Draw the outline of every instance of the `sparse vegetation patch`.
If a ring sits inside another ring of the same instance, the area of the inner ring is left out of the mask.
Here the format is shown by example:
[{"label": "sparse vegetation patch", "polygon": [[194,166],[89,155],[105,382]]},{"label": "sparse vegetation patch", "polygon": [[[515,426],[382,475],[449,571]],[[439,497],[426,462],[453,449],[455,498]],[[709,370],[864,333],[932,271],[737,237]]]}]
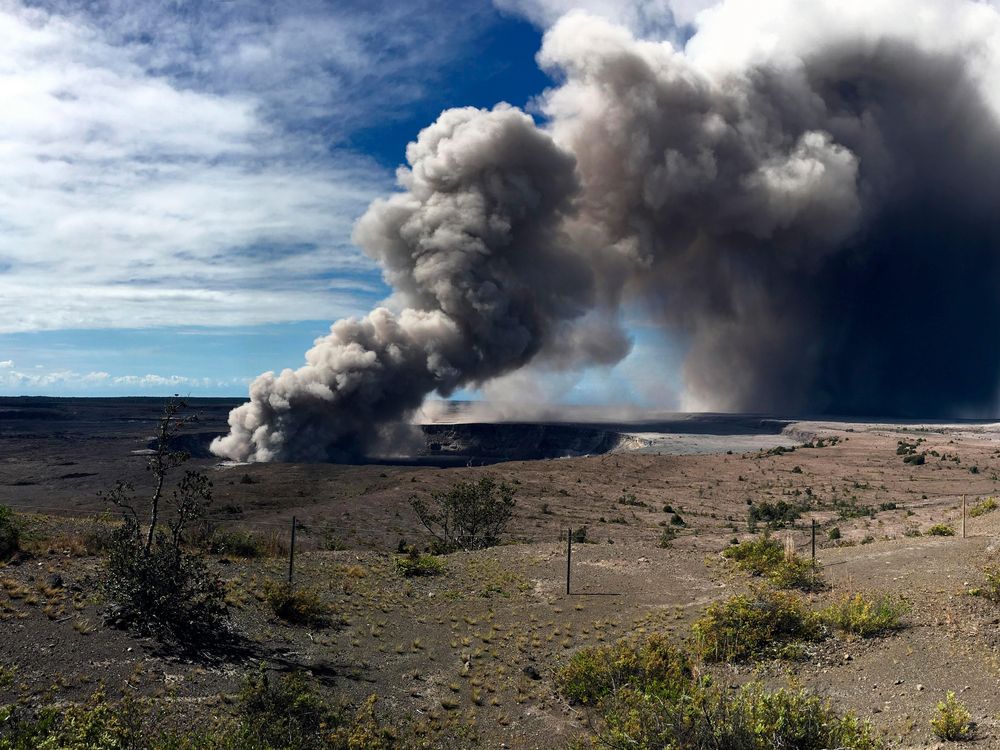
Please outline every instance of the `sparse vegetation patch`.
[{"label": "sparse vegetation patch", "polygon": [[8,506],[0,505],[0,560],[5,560],[18,551],[20,546],[21,532],[21,522],[17,519],[13,510]]},{"label": "sparse vegetation patch", "polygon": [[319,628],[324,627],[330,623],[330,607],[324,603],[315,589],[308,587],[297,587],[287,583],[278,583],[267,581],[264,588],[264,598],[274,615],[291,624]]},{"label": "sparse vegetation patch", "polygon": [[996,499],[991,496],[977,503],[970,508],[969,507],[968,514],[972,517],[980,517],[996,510],[1000,505]]},{"label": "sparse vegetation patch", "polygon": [[927,529],[924,535],[931,536],[955,536],[955,530],[951,525],[943,524],[936,524]]},{"label": "sparse vegetation patch", "polygon": [[795,642],[818,640],[825,635],[821,617],[808,610],[800,596],[778,591],[760,591],[755,596],[739,595],[711,605],[693,627],[694,644],[699,655],[708,661],[743,661],[759,657],[779,655],[782,647]]},{"label": "sparse vegetation patch", "polygon": [[968,710],[962,703],[958,701],[953,691],[948,691],[945,700],[937,703],[937,713],[930,722],[934,734],[943,741],[966,741],[974,739],[976,732],[976,727]]},{"label": "sparse vegetation patch", "polygon": [[858,592],[853,595],[846,595],[842,599],[823,610],[821,614],[822,619],[833,628],[865,638],[882,635],[903,628],[902,619],[910,610],[910,604],[902,598],[886,594],[874,594]]},{"label": "sparse vegetation patch", "polygon": [[441,575],[444,571],[444,564],[441,559],[433,555],[420,553],[415,547],[411,547],[405,555],[397,556],[394,561],[395,566],[398,572],[405,577],[428,576]]}]

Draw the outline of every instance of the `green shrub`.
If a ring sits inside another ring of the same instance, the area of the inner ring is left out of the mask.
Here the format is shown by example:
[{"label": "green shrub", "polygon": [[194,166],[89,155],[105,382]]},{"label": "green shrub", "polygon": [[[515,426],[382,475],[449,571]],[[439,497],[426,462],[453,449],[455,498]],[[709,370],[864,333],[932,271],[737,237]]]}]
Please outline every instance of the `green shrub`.
[{"label": "green shrub", "polygon": [[414,547],[405,555],[397,556],[394,561],[397,571],[405,577],[428,576],[441,575],[444,571],[444,562],[437,557],[429,554],[420,554]]},{"label": "green shrub", "polygon": [[937,524],[930,527],[925,533],[928,536],[955,536],[955,531],[952,526],[945,524]]},{"label": "green shrub", "polygon": [[157,534],[147,553],[135,521],[127,520],[112,532],[103,583],[103,592],[112,606],[106,618],[112,625],[131,629],[163,639],[172,639],[185,646],[196,646],[201,643],[218,639],[222,633],[227,612],[223,583],[208,570],[203,561],[196,557],[182,552],[165,534]]},{"label": "green shrub", "polygon": [[798,750],[819,750],[827,748],[849,748],[853,750],[880,750],[886,745],[874,726],[850,713],[840,717],[828,702],[805,691],[780,690],[768,693],[760,684],[751,684],[739,691],[728,707],[720,712],[724,719],[721,729],[715,729],[713,733],[721,737],[719,744],[704,744],[699,747],[751,748],[755,750],[771,750],[775,748],[794,748]]},{"label": "green shrub", "polygon": [[314,690],[300,674],[294,673],[274,680],[264,671],[246,680],[237,700],[235,713],[177,733],[164,730],[163,712],[148,700],[108,702],[100,692],[83,704],[64,704],[34,710],[21,707],[0,707],[0,750],[389,750],[396,747],[395,734],[381,726],[375,715],[375,697],[371,696],[354,713],[338,702],[329,702]]},{"label": "green shrub", "polygon": [[676,538],[678,534],[677,530],[672,527],[665,527],[660,536],[658,544],[662,548],[668,548]]},{"label": "green shrub", "polygon": [[592,706],[600,704],[618,688],[627,685],[644,693],[675,699],[692,685],[692,670],[686,655],[661,634],[654,634],[644,638],[623,639],[610,646],[585,648],[575,653],[568,664],[557,673],[556,682],[561,693],[572,702]]},{"label": "green shrub", "polygon": [[829,606],[820,613],[823,621],[835,628],[864,638],[881,635],[902,628],[902,617],[910,611],[910,605],[904,599],[886,594],[870,594],[858,592],[853,595],[846,595],[840,601]]},{"label": "green shrub", "polygon": [[860,719],[852,713],[841,715],[826,701],[805,691],[787,690],[768,691],[758,682],[750,683],[734,693],[702,682],[687,691],[678,699],[647,694],[627,684],[616,691],[603,705],[597,728],[597,745],[610,750],[773,750],[780,748],[799,750],[825,750],[830,747],[845,750],[882,750],[887,746],[872,723]]},{"label": "green shrub", "polygon": [[801,508],[782,500],[773,503],[765,501],[751,506],[747,517],[748,527],[752,532],[756,529],[758,522],[764,522],[769,529],[778,529],[783,528],[801,517]]},{"label": "green shrub", "polygon": [[237,725],[232,732],[238,740],[234,747],[265,748],[280,748],[284,750],[306,750],[348,747],[348,743],[334,743],[328,733],[347,724],[348,718],[340,706],[331,705],[312,689],[300,673],[292,673],[275,680],[263,671],[246,679],[238,699]]},{"label": "green shrub", "polygon": [[823,586],[822,581],[810,562],[794,554],[787,554],[784,545],[774,538],[766,535],[760,538],[728,546],[722,553],[724,557],[733,561],[738,568],[746,571],[755,576],[765,576],[770,584],[778,588],[791,588],[807,591],[820,590]]},{"label": "green shrub", "polygon": [[842,539],[842,533],[840,527],[835,526],[828,530],[828,539],[831,541],[836,541]]},{"label": "green shrub", "polygon": [[330,619],[330,609],[320,598],[319,593],[313,588],[294,586],[285,582],[277,583],[268,580],[264,586],[264,598],[274,615],[288,623],[318,628],[328,626]]},{"label": "green shrub", "polygon": [[431,504],[416,496],[411,498],[411,505],[423,525],[446,549],[468,551],[482,549],[498,544],[501,535],[513,514],[515,504],[513,487],[491,475],[486,475],[474,482],[460,482],[445,492],[436,492],[431,495]]},{"label": "green shrub", "polygon": [[118,525],[107,513],[91,519],[86,525],[81,535],[84,548],[89,555],[102,555],[110,551],[114,538],[114,533]]},{"label": "green shrub", "polygon": [[101,692],[97,692],[86,703],[44,707],[35,711],[22,707],[8,706],[0,708],[0,750],[121,750],[128,748],[150,746],[141,742],[141,718],[132,702],[109,703]]},{"label": "green shrub", "polygon": [[584,526],[577,529],[573,530],[571,535],[573,543],[583,544],[588,542],[588,526]]},{"label": "green shrub", "polygon": [[241,558],[250,559],[263,556],[265,552],[265,541],[261,535],[254,532],[239,530],[216,530],[212,535],[210,545],[210,552],[214,554],[225,554]]},{"label": "green shrub", "polygon": [[767,580],[773,586],[780,589],[797,589],[803,591],[818,591],[823,589],[825,585],[818,571],[811,562],[796,555],[784,559],[768,573]]},{"label": "green shrub", "polygon": [[705,613],[692,627],[695,647],[699,655],[709,661],[740,661],[778,653],[782,646],[791,642],[818,640],[824,636],[824,629],[819,616],[809,611],[798,596],[780,591],[760,591],[755,596],[737,595],[709,606]]},{"label": "green shrub", "polygon": [[974,517],[978,517],[986,514],[995,511],[1000,505],[994,497],[989,497],[971,507],[968,512],[969,516]]},{"label": "green shrub", "polygon": [[759,576],[768,574],[784,560],[784,546],[775,539],[766,535],[756,539],[742,542],[728,547],[722,553],[724,557],[734,562],[737,567],[754,575]]},{"label": "green shrub", "polygon": [[969,593],[986,598],[994,602],[1000,603],[1000,566],[987,566],[983,572],[985,581],[983,586],[970,589]]},{"label": "green shrub", "polygon": [[937,714],[930,722],[934,734],[939,738],[945,741],[965,741],[973,739],[976,733],[976,728],[966,707],[957,700],[954,692],[948,691],[945,700],[937,704]]},{"label": "green shrub", "polygon": [[644,502],[639,500],[634,493],[626,492],[618,499],[618,504],[622,505],[638,507],[645,507],[648,505]]},{"label": "green shrub", "polygon": [[0,560],[5,560],[19,550],[21,537],[21,525],[12,508],[4,505],[0,505]]}]

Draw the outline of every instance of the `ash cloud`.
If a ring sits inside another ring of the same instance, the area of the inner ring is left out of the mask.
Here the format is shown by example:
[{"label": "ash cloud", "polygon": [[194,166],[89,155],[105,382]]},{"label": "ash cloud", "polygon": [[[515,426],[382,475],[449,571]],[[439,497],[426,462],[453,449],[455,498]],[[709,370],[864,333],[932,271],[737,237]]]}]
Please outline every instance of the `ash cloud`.
[{"label": "ash cloud", "polygon": [[1000,341],[992,332],[1000,320],[1000,136],[996,92],[1000,76],[1000,15],[984,2],[851,3],[730,0],[698,16],[698,31],[685,47],[635,38],[631,32],[582,12],[565,16],[548,32],[538,61],[561,82],[540,99],[544,127],[514,108],[447,111],[409,147],[399,195],[375,203],[358,223],[355,239],[381,263],[396,293],[389,305],[360,320],[341,321],[307,355],[307,366],[257,378],[248,403],[231,414],[231,434],[213,445],[216,454],[246,460],[347,460],[367,452],[381,428],[413,412],[427,394],[481,383],[539,360],[566,369],[617,362],[629,349],[615,312],[624,303],[643,305],[669,335],[689,344],[684,370],[688,399],[707,409],[789,413],[963,416],[995,413],[1000,367]]},{"label": "ash cloud", "polygon": [[[547,347],[559,357],[573,357],[564,350],[575,319],[589,319],[596,303],[593,268],[573,247],[561,228],[579,190],[574,158],[525,114],[504,104],[492,110],[460,109],[447,111],[406,150],[410,167],[399,172],[402,193],[374,203],[356,225],[355,240],[384,267],[386,280],[397,290],[392,301],[398,311],[380,307],[362,319],[341,320],[307,354],[305,367],[262,375],[250,385],[251,401],[230,413],[230,434],[212,443],[215,454],[242,460],[350,461],[365,456],[385,428],[419,407],[428,393],[448,394],[460,386],[479,383],[523,366]],[[629,346],[620,329],[604,329],[603,333],[618,343],[595,348],[597,356],[618,360]],[[594,347],[588,345],[583,356],[594,355]]]}]

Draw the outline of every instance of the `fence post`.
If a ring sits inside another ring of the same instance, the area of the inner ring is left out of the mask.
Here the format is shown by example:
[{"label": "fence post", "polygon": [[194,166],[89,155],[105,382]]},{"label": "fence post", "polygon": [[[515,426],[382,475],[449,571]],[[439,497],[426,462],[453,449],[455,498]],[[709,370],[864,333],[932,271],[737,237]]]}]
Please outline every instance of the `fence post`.
[{"label": "fence post", "polygon": [[289,558],[288,579],[289,584],[291,585],[293,581],[296,532],[296,519],[294,515],[292,518],[291,533]]},{"label": "fence post", "polygon": [[816,566],[816,523],[815,519],[811,519],[811,550],[812,564],[814,571]]},{"label": "fence post", "polygon": [[967,538],[966,527],[967,505],[967,496],[963,494],[963,508],[962,525],[963,539]]},{"label": "fence post", "polygon": [[566,594],[570,595],[571,566],[572,544],[572,534],[573,536],[572,528],[569,528],[567,535],[567,558],[566,581]]}]

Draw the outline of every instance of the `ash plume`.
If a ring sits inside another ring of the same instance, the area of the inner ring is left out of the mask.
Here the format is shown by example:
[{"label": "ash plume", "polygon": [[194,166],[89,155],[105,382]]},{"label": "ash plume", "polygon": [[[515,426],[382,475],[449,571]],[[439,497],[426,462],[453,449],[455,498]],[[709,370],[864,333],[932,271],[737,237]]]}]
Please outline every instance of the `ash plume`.
[{"label": "ash plume", "polygon": [[548,31],[538,60],[560,83],[540,98],[544,127],[514,108],[447,111],[408,148],[401,193],[373,205],[357,226],[356,241],[381,263],[396,293],[390,305],[360,320],[341,321],[307,355],[306,367],[262,376],[251,387],[251,402],[232,412],[230,435],[212,445],[216,454],[247,460],[340,460],[364,454],[381,428],[417,409],[426,394],[482,383],[540,358],[564,369],[617,361],[629,350],[615,313],[622,304],[642,305],[669,336],[688,345],[684,373],[689,402],[707,409],[790,413],[964,416],[995,414],[1000,373],[1000,238],[1000,107],[1000,14],[990,4],[968,0],[885,1],[862,3],[728,0],[698,16],[696,33],[684,47],[634,37],[629,31],[589,15],[571,12]]},{"label": "ash plume", "polygon": [[[404,192],[374,203],[357,224],[354,239],[383,266],[399,312],[380,307],[361,319],[340,320],[307,354],[305,367],[259,376],[250,387],[251,401],[230,413],[230,434],[213,442],[215,454],[243,460],[350,461],[364,456],[381,429],[416,409],[431,391],[446,394],[461,386],[486,380],[524,365],[548,345],[557,352],[571,336],[572,321],[586,316],[595,306],[593,271],[586,259],[572,249],[561,227],[579,189],[573,156],[561,148],[524,113],[503,104],[492,110],[460,109],[447,111],[406,150],[410,167],[399,172]],[[619,359],[628,342],[616,331],[617,346],[599,348],[597,355]]]}]

